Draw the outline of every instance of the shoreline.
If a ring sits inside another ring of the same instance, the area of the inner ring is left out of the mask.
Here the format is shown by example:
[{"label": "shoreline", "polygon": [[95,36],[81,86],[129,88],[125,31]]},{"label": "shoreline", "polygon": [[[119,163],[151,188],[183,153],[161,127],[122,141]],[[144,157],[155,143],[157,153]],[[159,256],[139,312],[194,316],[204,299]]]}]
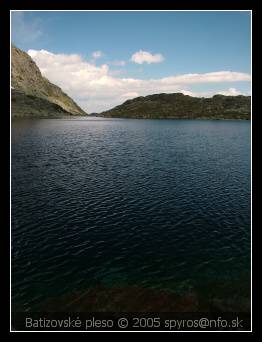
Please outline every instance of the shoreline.
[{"label": "shoreline", "polygon": [[57,119],[55,120],[64,119],[72,119],[79,118],[83,119],[88,118],[111,119],[132,120],[159,120],[157,121],[166,120],[176,120],[197,121],[195,120],[202,121],[250,121],[253,119],[251,118],[210,118],[206,117],[200,118],[143,118],[135,117],[137,118],[127,117],[114,117],[92,116],[69,115],[67,116],[62,116],[64,117],[56,116],[49,116],[51,117],[45,116],[41,116],[37,117],[33,116],[20,116],[22,117],[17,116],[11,117],[11,120],[30,119]]}]

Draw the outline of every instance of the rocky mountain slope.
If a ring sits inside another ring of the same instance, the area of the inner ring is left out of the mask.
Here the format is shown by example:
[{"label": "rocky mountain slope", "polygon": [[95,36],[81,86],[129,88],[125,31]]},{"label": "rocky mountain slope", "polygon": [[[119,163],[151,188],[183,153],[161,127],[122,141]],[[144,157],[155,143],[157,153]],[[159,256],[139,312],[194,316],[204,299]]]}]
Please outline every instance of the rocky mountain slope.
[{"label": "rocky mountain slope", "polygon": [[102,113],[98,116],[108,117],[131,118],[171,119],[250,119],[251,115],[251,100],[250,96],[233,96],[215,95],[211,98],[203,98],[193,97],[179,93],[175,93],[171,94],[158,94],[135,98],[127,101],[122,104]]},{"label": "rocky mountain slope", "polygon": [[73,115],[87,115],[74,101],[57,86],[48,81],[45,77],[43,77],[39,69],[35,63],[27,53],[12,45],[11,50],[11,75],[12,97],[11,95],[12,103],[12,117],[31,116],[50,116]]}]

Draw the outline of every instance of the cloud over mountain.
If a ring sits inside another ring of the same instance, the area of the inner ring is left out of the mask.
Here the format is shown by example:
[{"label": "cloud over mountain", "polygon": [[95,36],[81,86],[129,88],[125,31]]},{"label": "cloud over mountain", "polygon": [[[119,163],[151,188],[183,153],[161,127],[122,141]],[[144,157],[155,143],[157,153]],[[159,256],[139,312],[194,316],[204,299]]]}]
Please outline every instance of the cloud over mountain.
[{"label": "cloud over mountain", "polygon": [[[28,53],[36,63],[45,77],[62,88],[84,109],[89,112],[93,111],[97,112],[108,109],[116,105],[121,103],[128,98],[134,97],[134,95],[141,96],[157,93],[190,92],[190,85],[204,83],[218,83],[246,81],[250,81],[250,75],[246,73],[235,72],[231,71],[221,71],[206,73],[199,73],[178,75],[154,79],[141,79],[117,77],[111,73],[108,63],[98,66],[83,59],[80,55],[74,54],[69,55],[65,54],[57,54],[44,50],[29,50]],[[221,89],[220,93],[225,92],[231,92],[239,93],[234,87],[228,89]],[[137,59],[141,61],[144,59]]]}]

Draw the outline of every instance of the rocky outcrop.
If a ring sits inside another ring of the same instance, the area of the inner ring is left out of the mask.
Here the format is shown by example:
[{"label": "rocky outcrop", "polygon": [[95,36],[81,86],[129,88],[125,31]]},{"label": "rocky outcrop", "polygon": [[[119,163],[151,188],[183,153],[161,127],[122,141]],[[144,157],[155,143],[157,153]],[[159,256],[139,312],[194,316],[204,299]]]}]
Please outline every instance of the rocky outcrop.
[{"label": "rocky outcrop", "polygon": [[29,116],[48,116],[71,115],[87,115],[74,101],[57,86],[48,81],[41,73],[35,62],[32,59],[27,53],[12,45],[11,52],[11,71],[12,101],[12,117]]}]

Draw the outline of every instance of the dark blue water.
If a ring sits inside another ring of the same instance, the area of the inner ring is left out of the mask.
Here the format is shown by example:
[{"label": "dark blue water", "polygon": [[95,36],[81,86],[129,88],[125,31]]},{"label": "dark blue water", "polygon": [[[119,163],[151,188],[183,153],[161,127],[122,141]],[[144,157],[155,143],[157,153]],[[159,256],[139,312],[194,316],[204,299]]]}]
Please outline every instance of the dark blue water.
[{"label": "dark blue water", "polygon": [[[180,296],[194,295],[234,309],[234,305],[245,311],[249,302],[250,280],[250,233],[251,229],[250,198],[250,121],[143,120],[115,119],[95,119],[67,119],[17,120],[12,123],[12,310],[33,310],[44,305],[50,300],[54,302],[73,293],[79,294],[98,287],[110,291],[114,289],[151,289]],[[100,304],[103,308],[103,299]]]}]

